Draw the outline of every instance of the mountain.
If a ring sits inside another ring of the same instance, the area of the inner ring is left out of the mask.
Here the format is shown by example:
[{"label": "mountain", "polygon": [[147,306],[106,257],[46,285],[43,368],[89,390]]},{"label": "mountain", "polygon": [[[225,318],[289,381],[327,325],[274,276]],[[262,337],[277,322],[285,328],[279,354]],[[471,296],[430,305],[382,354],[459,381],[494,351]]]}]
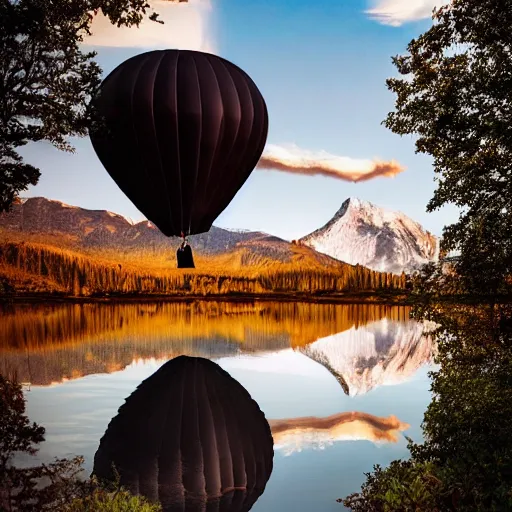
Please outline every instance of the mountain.
[{"label": "mountain", "polygon": [[[408,271],[437,256],[437,242],[435,238],[403,214],[390,212],[356,199],[348,199],[328,225],[296,242],[289,242],[267,233],[224,229],[213,227],[209,232],[189,237],[198,264],[222,271],[247,269],[304,270],[343,272],[360,272],[353,266],[358,264],[378,272],[401,274],[402,270]],[[91,210],[40,197],[18,200],[10,212],[0,214],[0,242],[34,243],[47,247],[71,250],[75,253],[97,256],[123,265],[138,258],[139,264],[162,269],[171,267],[180,241],[177,237],[167,238],[148,220],[135,223],[121,215],[104,210]],[[372,275],[369,288],[387,287],[388,279]],[[358,274],[358,283],[363,278]]]},{"label": "mountain", "polygon": [[[180,239],[176,237],[167,238],[148,220],[135,223],[119,214],[104,210],[90,210],[41,197],[18,200],[9,213],[0,214],[0,228],[9,234],[9,242],[15,236],[19,239],[57,247],[64,247],[80,252],[96,252],[135,256],[142,253],[173,258]],[[339,268],[339,261],[308,248],[308,252],[299,251],[288,242],[265,233],[236,230],[229,230],[213,227],[209,232],[188,237],[196,255],[208,257],[214,263],[212,256],[229,255],[228,261],[223,260],[216,263],[233,268],[284,263],[290,263],[295,259],[306,259],[308,266]]]},{"label": "mountain", "polygon": [[[121,215],[104,210],[90,210],[41,197],[18,200],[10,212],[0,215],[0,226],[10,231],[14,231],[31,235],[38,234],[58,236],[60,240],[82,248],[102,248],[135,250],[152,248],[158,250],[176,249],[178,238],[169,238],[164,235],[149,221],[133,222]],[[217,253],[232,249],[237,243],[264,239],[268,237],[265,233],[232,231],[214,227],[207,233],[190,237],[195,249],[210,253]]]},{"label": "mountain", "polygon": [[397,212],[378,207],[371,203],[354,198],[349,198],[342,205],[340,209],[326,225],[301,239],[298,243],[311,247],[317,251],[351,264],[359,264],[376,271],[397,273],[414,271],[424,263],[438,260],[438,242],[437,238],[401,212]]},{"label": "mountain", "polygon": [[[99,254],[116,259],[124,255],[132,259],[140,255],[146,259],[149,254],[152,264],[158,261],[168,266],[169,260],[174,258],[176,249],[180,242],[180,238],[164,236],[150,221],[133,222],[119,214],[104,210],[91,210],[40,197],[17,200],[10,212],[0,214],[0,232],[9,235],[3,237],[4,241],[33,242],[59,248],[66,248],[80,253]],[[290,265],[294,268],[341,271],[350,266],[329,255],[321,253],[306,245],[298,245],[265,233],[224,229],[213,227],[209,232],[188,237],[198,259],[206,256],[208,264],[224,269],[238,270],[249,267],[284,269],[283,265]]]}]

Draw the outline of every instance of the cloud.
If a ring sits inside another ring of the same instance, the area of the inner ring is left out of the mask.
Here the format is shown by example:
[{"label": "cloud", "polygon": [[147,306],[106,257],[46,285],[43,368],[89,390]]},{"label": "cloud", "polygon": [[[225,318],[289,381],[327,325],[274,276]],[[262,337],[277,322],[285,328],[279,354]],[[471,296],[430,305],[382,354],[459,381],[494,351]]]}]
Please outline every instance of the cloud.
[{"label": "cloud", "polygon": [[392,177],[406,169],[394,160],[389,161],[354,159],[348,157],[336,156],[323,151],[315,152],[303,149],[293,145],[286,147],[274,145],[267,145],[265,150],[257,165],[258,168],[305,175],[319,175],[354,182],[364,181],[379,177]]},{"label": "cloud", "polygon": [[408,22],[431,18],[433,9],[449,4],[451,0],[377,0],[373,8],[365,11],[370,17],[383,24],[397,27]]},{"label": "cloud", "polygon": [[87,45],[111,47],[122,47],[156,49],[163,49],[174,48],[204,51],[210,53],[216,53],[216,47],[211,31],[211,23],[212,7],[209,0],[190,0],[186,2],[178,2],[166,0],[150,0],[151,6],[159,15],[164,24],[157,23],[147,19],[142,22],[139,27],[117,27],[101,14],[96,17],[91,27],[92,35],[84,41]]}]

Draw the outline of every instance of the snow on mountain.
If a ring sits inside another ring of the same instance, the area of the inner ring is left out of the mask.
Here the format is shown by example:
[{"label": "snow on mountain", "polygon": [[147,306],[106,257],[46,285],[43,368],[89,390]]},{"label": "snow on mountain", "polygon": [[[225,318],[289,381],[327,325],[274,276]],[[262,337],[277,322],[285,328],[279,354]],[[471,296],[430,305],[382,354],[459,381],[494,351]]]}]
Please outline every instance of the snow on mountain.
[{"label": "snow on mountain", "polygon": [[[120,214],[108,211],[106,211],[106,214],[110,216],[110,217],[117,218],[121,219],[125,221],[129,224],[131,225],[135,225],[137,223],[130,218],[130,217]],[[148,221],[141,221],[144,222],[150,222]],[[75,205],[73,208],[77,208]]]},{"label": "snow on mountain", "polygon": [[428,332],[432,329],[432,325],[411,320],[404,322],[385,318],[377,322],[373,322],[362,327],[350,329],[318,340],[311,344],[296,349],[328,369],[341,385],[347,395],[352,396],[364,394],[379,386],[399,384],[408,380],[420,367],[433,362],[434,347],[432,339]]},{"label": "snow on mountain", "polygon": [[369,202],[350,197],[342,205],[340,209],[326,225],[301,239],[299,243],[309,246],[322,253],[351,264],[359,264],[377,271],[397,273],[413,271],[429,261],[437,261],[439,249],[438,238],[422,228],[422,226],[402,213],[384,209]]}]

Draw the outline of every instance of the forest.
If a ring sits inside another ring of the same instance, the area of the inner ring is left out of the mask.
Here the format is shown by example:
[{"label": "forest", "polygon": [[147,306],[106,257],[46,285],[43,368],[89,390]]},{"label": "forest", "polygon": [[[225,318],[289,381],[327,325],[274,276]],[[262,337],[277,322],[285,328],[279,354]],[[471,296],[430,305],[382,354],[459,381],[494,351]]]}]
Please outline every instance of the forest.
[{"label": "forest", "polygon": [[116,263],[65,249],[61,250],[41,244],[18,242],[8,242],[0,245],[0,280],[4,293],[29,294],[45,293],[73,297],[88,297],[120,295],[159,296],[218,296],[238,294],[258,295],[275,294],[344,294],[360,292],[374,292],[403,293],[407,285],[407,276],[376,272],[359,265],[342,265],[336,269],[328,268],[322,270],[298,266],[283,266],[282,270],[264,269],[257,271],[222,271],[205,268],[184,270],[172,269],[160,271]]}]

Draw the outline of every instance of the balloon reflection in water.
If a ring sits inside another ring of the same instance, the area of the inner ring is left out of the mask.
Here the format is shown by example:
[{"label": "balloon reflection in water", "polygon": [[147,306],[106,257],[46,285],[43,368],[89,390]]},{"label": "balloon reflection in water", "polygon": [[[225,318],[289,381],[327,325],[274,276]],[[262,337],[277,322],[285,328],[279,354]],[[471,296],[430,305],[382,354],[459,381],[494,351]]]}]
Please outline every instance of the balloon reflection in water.
[{"label": "balloon reflection in water", "polygon": [[201,511],[244,512],[250,510],[264,490],[273,468],[273,441],[268,423],[259,407],[242,385],[212,361],[201,358],[181,356],[169,361],[141,384],[119,409],[119,413],[111,421],[96,453],[94,463],[94,473],[99,479],[114,480],[113,464],[120,477],[120,484],[134,493],[143,495],[155,502],[160,502],[165,511]]}]

